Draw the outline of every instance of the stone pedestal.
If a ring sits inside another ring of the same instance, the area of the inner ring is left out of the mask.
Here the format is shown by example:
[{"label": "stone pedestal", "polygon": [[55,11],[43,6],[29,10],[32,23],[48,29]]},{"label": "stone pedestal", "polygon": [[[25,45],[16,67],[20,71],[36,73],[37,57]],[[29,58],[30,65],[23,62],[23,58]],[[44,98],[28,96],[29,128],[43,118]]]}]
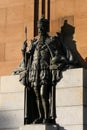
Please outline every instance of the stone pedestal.
[{"label": "stone pedestal", "polygon": [[57,84],[56,89],[56,107],[57,115],[56,113],[57,118],[56,119],[56,123],[60,126],[58,127],[55,125],[27,125],[23,126],[24,122],[24,86],[22,86],[19,82],[19,77],[17,76],[8,76],[0,77],[0,130],[30,130],[39,130],[37,129],[44,130],[87,130],[87,70],[86,70],[82,68],[77,68],[79,69],[71,69],[63,72],[63,73],[61,81]]},{"label": "stone pedestal", "polygon": [[42,125],[37,124],[33,125],[27,125],[20,127],[20,129],[18,130],[59,130],[57,125]]},{"label": "stone pedestal", "polygon": [[60,126],[59,130],[87,130],[87,70],[80,68],[78,69],[71,69],[64,72],[62,76],[64,76],[63,77],[59,83],[57,84],[56,91],[56,106],[57,116],[56,121]]},{"label": "stone pedestal", "polygon": [[19,76],[15,76],[11,75],[12,76],[6,76],[0,77],[0,130],[19,130],[19,127],[23,125],[24,123],[24,86],[20,84],[19,80]]}]

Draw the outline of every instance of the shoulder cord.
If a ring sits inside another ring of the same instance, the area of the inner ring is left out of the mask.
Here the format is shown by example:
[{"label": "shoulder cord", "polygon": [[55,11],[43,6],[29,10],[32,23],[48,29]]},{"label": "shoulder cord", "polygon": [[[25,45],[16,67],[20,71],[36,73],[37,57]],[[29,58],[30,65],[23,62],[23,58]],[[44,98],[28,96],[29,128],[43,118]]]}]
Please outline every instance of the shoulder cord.
[{"label": "shoulder cord", "polygon": [[52,59],[54,57],[52,52],[48,44],[45,42],[46,45],[50,53]]}]

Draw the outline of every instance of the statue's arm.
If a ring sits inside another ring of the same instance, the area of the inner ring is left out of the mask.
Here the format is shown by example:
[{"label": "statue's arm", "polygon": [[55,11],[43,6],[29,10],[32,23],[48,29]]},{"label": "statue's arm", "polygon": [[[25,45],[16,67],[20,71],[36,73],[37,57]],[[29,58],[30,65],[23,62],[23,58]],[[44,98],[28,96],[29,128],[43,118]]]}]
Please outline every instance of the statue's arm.
[{"label": "statue's arm", "polygon": [[38,40],[34,38],[35,39],[31,40],[29,49],[28,50],[26,53],[25,58],[25,66],[27,67],[28,62],[30,59],[31,56],[32,58],[36,45]]}]

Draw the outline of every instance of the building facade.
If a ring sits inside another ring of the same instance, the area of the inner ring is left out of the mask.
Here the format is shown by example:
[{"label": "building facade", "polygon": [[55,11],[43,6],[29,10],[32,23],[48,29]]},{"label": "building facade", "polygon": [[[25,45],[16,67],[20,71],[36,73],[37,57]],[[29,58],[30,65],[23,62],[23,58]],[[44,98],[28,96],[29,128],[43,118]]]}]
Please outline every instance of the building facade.
[{"label": "building facade", "polygon": [[79,59],[83,67],[87,68],[87,1],[85,0],[84,1],[83,3],[83,0],[4,0],[0,0],[0,76],[5,75],[10,75],[14,69],[18,66],[22,57],[21,52],[22,45],[24,40],[25,40],[25,35],[24,30],[25,26],[27,26],[28,32],[27,31],[28,43],[33,37],[38,36],[36,24],[37,26],[37,21],[41,16],[43,13],[45,16],[49,21],[50,25],[49,32],[51,32],[51,34],[55,34],[53,33],[58,32],[61,30],[61,26],[63,26],[64,20],[67,20],[69,24],[76,28],[73,36],[73,38],[69,39],[68,43],[73,42],[72,48],[78,56]]}]

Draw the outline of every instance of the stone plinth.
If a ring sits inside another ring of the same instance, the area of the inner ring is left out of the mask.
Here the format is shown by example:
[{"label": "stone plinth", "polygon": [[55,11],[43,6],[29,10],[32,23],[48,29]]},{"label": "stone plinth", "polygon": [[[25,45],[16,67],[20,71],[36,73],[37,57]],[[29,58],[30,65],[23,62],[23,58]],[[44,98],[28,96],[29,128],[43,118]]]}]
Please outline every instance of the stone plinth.
[{"label": "stone plinth", "polygon": [[18,130],[58,130],[58,126],[56,125],[40,125],[36,124],[34,125],[27,125],[20,127],[20,129]]},{"label": "stone plinth", "polygon": [[60,125],[60,129],[58,130],[87,130],[87,70],[80,68],[78,69],[71,69],[64,72],[63,73],[63,77],[59,83],[57,84],[56,89],[56,105],[57,117],[56,122]]},{"label": "stone plinth", "polygon": [[13,76],[6,76],[0,77],[0,130],[19,130],[19,127],[24,124],[24,86],[20,84],[19,80],[19,76],[15,76],[11,75]]},{"label": "stone plinth", "polygon": [[59,127],[58,127],[55,125],[29,125],[23,126],[24,122],[24,86],[19,83],[19,76],[5,76],[0,78],[0,130],[29,130],[30,127],[30,130],[39,130],[37,129],[44,130],[67,130],[87,130],[87,70],[80,68],[76,69],[71,69],[63,72],[61,81],[57,84],[56,89],[56,110],[57,112],[56,117],[57,115],[56,122]]}]

